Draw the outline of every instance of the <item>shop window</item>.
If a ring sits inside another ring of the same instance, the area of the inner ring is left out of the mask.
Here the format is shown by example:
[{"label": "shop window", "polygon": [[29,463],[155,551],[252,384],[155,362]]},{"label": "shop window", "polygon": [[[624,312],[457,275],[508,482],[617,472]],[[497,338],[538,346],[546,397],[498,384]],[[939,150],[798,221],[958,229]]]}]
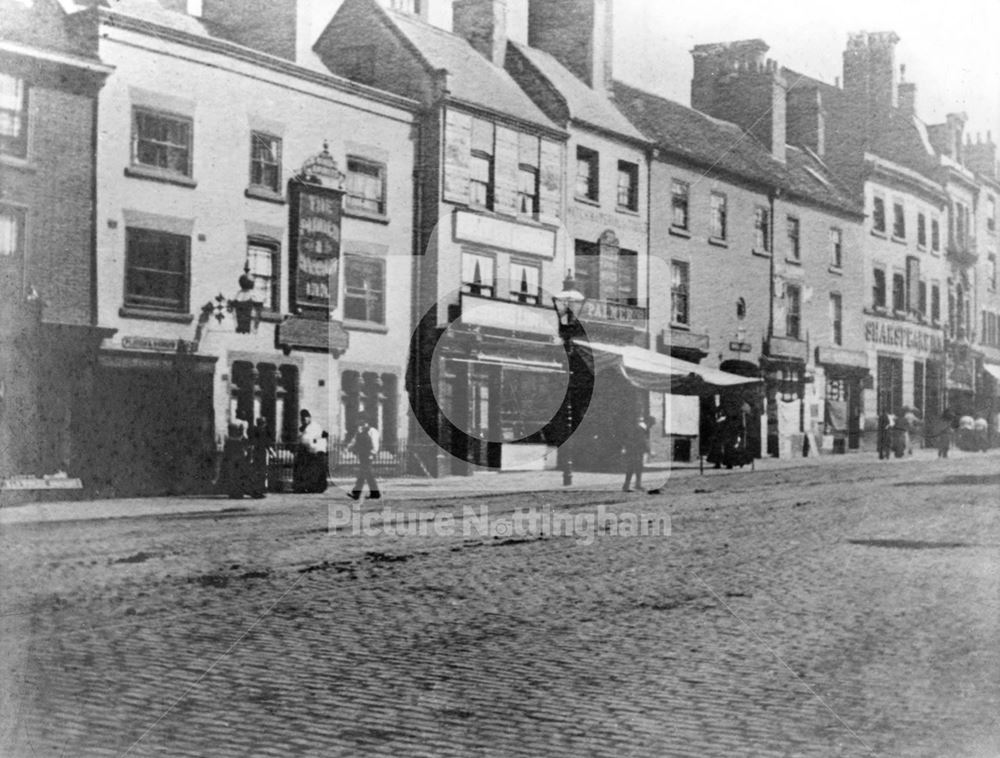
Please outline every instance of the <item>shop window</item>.
[{"label": "shop window", "polygon": [[801,329],[801,290],[799,285],[787,284],[786,289],[786,336],[795,339],[800,339]]},{"label": "shop window", "polygon": [[281,155],[282,139],[262,132],[251,131],[250,182],[251,187],[261,188],[280,195],[281,189]]},{"label": "shop window", "polygon": [[10,206],[0,206],[0,261],[5,260],[22,259],[24,252],[25,226],[25,213],[23,209]]},{"label": "shop window", "polygon": [[230,418],[245,421],[252,428],[258,418],[265,417],[269,435],[277,442],[291,443],[298,439],[298,411],[299,399],[298,380],[298,366],[287,364],[278,365],[266,362],[236,361],[230,366]]},{"label": "shop window", "polygon": [[167,173],[190,178],[192,172],[191,158],[192,144],[192,120],[186,117],[135,107],[133,111],[132,160],[134,165],[157,169]]},{"label": "shop window", "polygon": [[832,227],[829,232],[830,244],[830,263],[833,267],[842,268],[843,264],[843,233],[840,228]]},{"label": "shop window", "polygon": [[924,362],[915,360],[913,363],[913,403],[914,409],[918,416],[924,417],[925,393],[925,366]]},{"label": "shop window", "polygon": [[462,271],[463,291],[475,295],[493,297],[495,293],[495,259],[491,256],[477,253],[465,252],[462,259]]},{"label": "shop window", "polygon": [[873,270],[873,288],[872,303],[874,308],[883,309],[886,307],[886,284],[885,271],[881,269],[877,268]]},{"label": "shop window", "polygon": [[710,231],[711,237],[720,240],[725,240],[727,237],[727,198],[725,194],[717,192],[712,192],[710,200],[711,217],[710,226]]},{"label": "shop window", "polygon": [[377,324],[385,324],[385,261],[379,258],[349,254],[344,256],[344,320]]},{"label": "shop window", "polygon": [[384,164],[349,156],[347,160],[346,201],[348,208],[365,211],[373,214],[384,215],[386,210],[385,191],[385,182],[386,170]]},{"label": "shop window", "polygon": [[798,218],[789,216],[787,220],[788,253],[790,260],[797,262],[801,261],[800,232],[800,222]]},{"label": "shop window", "polygon": [[671,265],[672,269],[671,290],[671,324],[689,326],[689,266],[687,262],[673,261]]},{"label": "shop window", "polygon": [[126,229],[125,305],[158,310],[188,312],[190,237],[146,229],[130,227]]},{"label": "shop window", "polygon": [[877,355],[877,411],[880,415],[885,412],[890,413],[898,413],[903,403],[903,362],[901,358],[883,355]]},{"label": "shop window", "polygon": [[905,239],[906,235],[904,204],[897,200],[893,205],[893,226],[892,237],[899,239]]},{"label": "shop window", "polygon": [[639,166],[633,163],[625,161],[618,161],[618,170],[617,201],[618,208],[633,211],[638,211]]},{"label": "shop window", "polygon": [[534,217],[538,215],[539,195],[539,173],[536,167],[522,164],[519,166],[518,181],[518,212],[523,215]]},{"label": "shop window", "polygon": [[276,242],[260,239],[250,239],[247,245],[247,263],[250,275],[254,281],[255,299],[263,304],[263,311],[278,312],[279,272],[279,247]]},{"label": "shop window", "polygon": [[574,277],[579,291],[589,299],[595,300],[599,299],[600,291],[600,266],[599,247],[595,244],[580,240],[575,240]]},{"label": "shop window", "polygon": [[540,269],[539,265],[516,262],[511,262],[510,267],[510,299],[516,302],[530,304],[538,304],[540,291]]},{"label": "shop window", "polygon": [[838,346],[843,344],[842,320],[843,316],[842,303],[842,296],[837,293],[830,293],[829,299],[831,330],[832,340],[833,344]]},{"label": "shop window", "polygon": [[689,201],[690,185],[686,182],[675,179],[672,182],[671,196],[672,210],[671,224],[675,228],[683,230],[688,230],[689,226]]},{"label": "shop window", "polygon": [[770,252],[770,226],[769,209],[762,207],[757,207],[755,210],[755,227],[754,250],[758,252]]},{"label": "shop window", "polygon": [[346,441],[352,438],[361,422],[366,421],[377,428],[380,433],[382,448],[389,452],[395,452],[398,441],[398,425],[397,421],[398,399],[398,379],[394,373],[363,372],[348,370],[341,374],[341,418],[343,426],[341,430],[342,439]]},{"label": "shop window", "polygon": [[0,154],[23,158],[27,156],[28,110],[28,96],[29,88],[25,80],[5,73],[0,73]]},{"label": "shop window", "polygon": [[884,234],[886,230],[885,202],[883,198],[877,196],[873,198],[872,225],[873,231]]},{"label": "shop window", "polygon": [[578,145],[577,150],[577,164],[575,190],[576,197],[593,201],[599,201],[599,154],[595,151]]}]

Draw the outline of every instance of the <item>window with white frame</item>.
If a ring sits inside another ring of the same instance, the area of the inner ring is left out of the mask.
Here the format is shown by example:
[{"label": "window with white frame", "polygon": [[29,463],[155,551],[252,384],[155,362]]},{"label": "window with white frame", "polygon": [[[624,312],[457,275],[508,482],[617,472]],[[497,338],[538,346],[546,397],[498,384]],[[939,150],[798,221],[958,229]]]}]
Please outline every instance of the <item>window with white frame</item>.
[{"label": "window with white frame", "polygon": [[383,259],[369,256],[346,254],[344,258],[344,320],[385,325],[385,263]]},{"label": "window with white frame", "polygon": [[540,267],[536,264],[513,261],[510,265],[510,283],[509,296],[512,301],[529,304],[535,304],[539,303],[540,283]]},{"label": "window with white frame", "polygon": [[713,239],[725,240],[727,236],[727,198],[725,194],[712,191],[710,199],[710,209],[711,213],[710,226],[710,234]]},{"label": "window with white frame", "polygon": [[690,185],[686,182],[680,180],[672,179],[671,198],[672,213],[671,224],[676,229],[687,230],[689,225],[689,199]]},{"label": "window with white frame", "polygon": [[801,287],[797,284],[787,284],[785,297],[786,303],[786,336],[795,339],[799,339],[801,332]]},{"label": "window with white frame", "polygon": [[192,120],[186,117],[139,107],[133,107],[132,161],[134,165],[157,169],[178,176],[190,177],[192,173]]},{"label": "window with white frame", "polygon": [[797,217],[787,216],[787,223],[788,255],[790,260],[797,262],[801,260],[800,226],[800,222]]},{"label": "window with white frame", "polygon": [[754,250],[758,252],[769,252],[770,248],[770,225],[769,210],[764,207],[755,207],[755,227]]},{"label": "window with white frame", "polygon": [[384,164],[349,155],[347,159],[346,198],[348,207],[354,209],[381,215],[385,215],[385,176],[386,172]]},{"label": "window with white frame", "polygon": [[842,268],[843,264],[843,233],[841,229],[836,227],[831,227],[829,232],[830,244],[830,264],[836,268]]},{"label": "window with white frame", "polygon": [[9,206],[0,206],[0,261],[18,259],[22,257],[24,252],[25,226],[25,211],[21,208]]},{"label": "window with white frame", "polygon": [[637,164],[626,161],[620,160],[618,166],[617,204],[620,209],[638,211],[638,200],[639,168]]},{"label": "window with white frame", "polygon": [[680,261],[671,261],[671,323],[685,326],[689,325],[689,263]]},{"label": "window with white frame", "polygon": [[539,196],[539,173],[537,168],[531,165],[521,164],[519,168],[518,179],[518,210],[520,214],[534,217],[538,214]]},{"label": "window with white frame", "polygon": [[833,344],[838,346],[843,344],[843,333],[842,329],[843,325],[842,321],[843,317],[842,296],[838,293],[830,293],[829,300],[831,331],[831,335]]},{"label": "window with white frame", "polygon": [[278,294],[279,246],[277,242],[263,239],[250,238],[247,245],[247,263],[250,275],[254,281],[255,300],[262,303],[263,310],[273,312],[278,311]]},{"label": "window with white frame", "polygon": [[886,289],[886,279],[885,270],[876,267],[873,271],[873,283],[872,304],[875,309],[884,309],[886,305],[887,290]]},{"label": "window with white frame", "polygon": [[575,190],[576,197],[593,201],[599,201],[599,154],[595,151],[578,145],[577,150],[577,163]]},{"label": "window with white frame", "polygon": [[464,252],[462,258],[462,273],[463,291],[475,295],[493,297],[495,292],[495,259],[489,255],[471,252]]},{"label": "window with white frame", "polygon": [[490,210],[493,208],[494,198],[494,173],[493,156],[475,150],[470,157],[470,204]]},{"label": "window with white frame", "polygon": [[901,200],[896,200],[893,204],[893,224],[892,237],[899,239],[905,239],[906,235],[905,214],[904,206]]},{"label": "window with white frame", "polygon": [[128,227],[126,231],[125,292],[125,305],[155,310],[182,312],[188,312],[189,289],[190,237],[151,229]]},{"label": "window with white frame", "polygon": [[281,152],[282,140],[278,137],[257,131],[251,131],[250,179],[250,186],[262,188],[275,193],[281,193]]},{"label": "window with white frame", "polygon": [[28,109],[28,94],[29,88],[25,80],[5,73],[0,73],[0,154],[23,158],[27,155]]},{"label": "window with white frame", "polygon": [[885,199],[876,195],[873,199],[872,224],[873,231],[880,233],[885,233],[886,227]]}]

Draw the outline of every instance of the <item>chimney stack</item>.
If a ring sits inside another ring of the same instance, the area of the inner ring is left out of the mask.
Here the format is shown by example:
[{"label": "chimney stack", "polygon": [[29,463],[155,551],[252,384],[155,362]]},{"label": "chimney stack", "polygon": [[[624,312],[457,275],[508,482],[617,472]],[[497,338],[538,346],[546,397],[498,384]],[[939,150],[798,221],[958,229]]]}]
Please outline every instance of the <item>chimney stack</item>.
[{"label": "chimney stack", "polygon": [[691,52],[694,60],[694,71],[691,87],[691,105],[695,109],[717,118],[735,123],[758,139],[778,161],[785,161],[787,84],[777,63],[764,57],[769,48],[763,40],[752,39],[731,42],[696,45]]},{"label": "chimney stack", "polygon": [[465,39],[480,53],[496,66],[503,67],[507,42],[507,0],[453,0],[453,31]]},{"label": "chimney stack", "polygon": [[595,90],[608,91],[613,77],[613,0],[529,0],[528,44],[553,56],[579,79]]},{"label": "chimney stack", "polygon": [[787,91],[787,143],[803,147],[807,147],[821,157],[825,154],[825,136],[826,114],[823,104],[821,91],[815,87],[795,87]]},{"label": "chimney stack", "polygon": [[898,104],[898,93],[895,75],[895,47],[899,40],[897,34],[891,32],[860,32],[849,35],[848,44],[843,56],[844,91],[857,106],[865,108],[870,116],[884,116]]},{"label": "chimney stack", "polygon": [[977,141],[966,145],[965,164],[970,170],[994,180],[1000,180],[1000,167],[997,162],[997,150],[996,145],[993,141],[991,132],[987,132],[985,141],[980,141],[977,134]]}]

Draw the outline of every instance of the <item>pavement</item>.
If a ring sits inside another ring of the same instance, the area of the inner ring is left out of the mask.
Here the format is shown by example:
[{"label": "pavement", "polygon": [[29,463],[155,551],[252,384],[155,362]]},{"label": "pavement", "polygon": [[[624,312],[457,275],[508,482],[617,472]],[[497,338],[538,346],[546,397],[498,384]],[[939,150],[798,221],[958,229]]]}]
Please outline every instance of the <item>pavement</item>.
[{"label": "pavement", "polygon": [[[1000,755],[1000,453],[958,455],[943,462],[919,450],[912,460],[878,461],[863,455],[764,463],[754,471],[676,472],[657,496],[620,492],[620,477],[581,479],[563,490],[559,472],[483,475],[472,496],[438,497],[395,480],[386,502],[353,503],[335,493],[238,501],[155,500],[144,512],[124,501],[55,504],[68,510],[20,518],[30,506],[0,510],[0,756],[616,756],[962,756],[990,758]],[[451,532],[385,528],[406,513],[425,526],[451,514],[464,526]],[[331,526],[332,513],[342,506],[373,517],[370,530]],[[670,526],[655,536],[635,536],[619,528],[631,520]],[[532,512],[552,517],[518,531],[510,518]],[[466,529],[484,512],[498,533]],[[78,508],[89,517],[56,518]],[[559,531],[557,518],[570,519],[572,529]]]},{"label": "pavement", "polygon": [[[83,500],[79,499],[22,504],[0,508],[0,525],[36,521],[87,520],[97,518],[123,518],[161,514],[175,514],[228,511],[235,507],[253,510],[265,510],[288,507],[294,503],[328,499],[347,494],[353,481],[333,480],[327,492],[321,495],[281,493],[271,493],[263,500],[244,499],[235,501],[223,496],[147,497]],[[572,485],[563,485],[562,471],[556,470],[503,472],[483,469],[469,476],[389,478],[381,481],[385,502],[435,501],[445,499],[489,497],[500,494],[519,494],[535,492],[563,492],[614,491],[621,487],[623,474],[574,471]],[[650,461],[645,468],[644,485],[646,489],[657,489],[670,479],[696,476],[715,477],[750,471],[751,467],[717,470],[706,463],[703,469],[697,464],[672,464],[668,462]],[[863,453],[843,455],[784,459],[766,458],[754,462],[753,471],[762,473],[802,467],[835,467],[853,464],[871,459],[874,455]],[[917,448],[909,461],[930,461],[936,459],[936,450]],[[976,457],[982,454],[951,451],[952,458]]]}]

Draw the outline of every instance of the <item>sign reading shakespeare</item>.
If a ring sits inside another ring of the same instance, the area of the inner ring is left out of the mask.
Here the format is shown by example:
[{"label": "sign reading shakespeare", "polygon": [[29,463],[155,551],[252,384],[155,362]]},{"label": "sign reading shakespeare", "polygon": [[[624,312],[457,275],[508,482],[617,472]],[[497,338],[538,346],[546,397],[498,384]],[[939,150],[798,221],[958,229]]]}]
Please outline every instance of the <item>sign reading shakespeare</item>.
[{"label": "sign reading shakespeare", "polygon": [[341,233],[341,191],[299,182],[292,182],[290,196],[290,229],[292,302],[297,309],[328,311],[337,307],[339,262]]},{"label": "sign reading shakespeare", "polygon": [[874,344],[926,352],[939,352],[943,350],[943,340],[940,333],[909,325],[879,322],[873,320],[865,321],[865,341]]}]

